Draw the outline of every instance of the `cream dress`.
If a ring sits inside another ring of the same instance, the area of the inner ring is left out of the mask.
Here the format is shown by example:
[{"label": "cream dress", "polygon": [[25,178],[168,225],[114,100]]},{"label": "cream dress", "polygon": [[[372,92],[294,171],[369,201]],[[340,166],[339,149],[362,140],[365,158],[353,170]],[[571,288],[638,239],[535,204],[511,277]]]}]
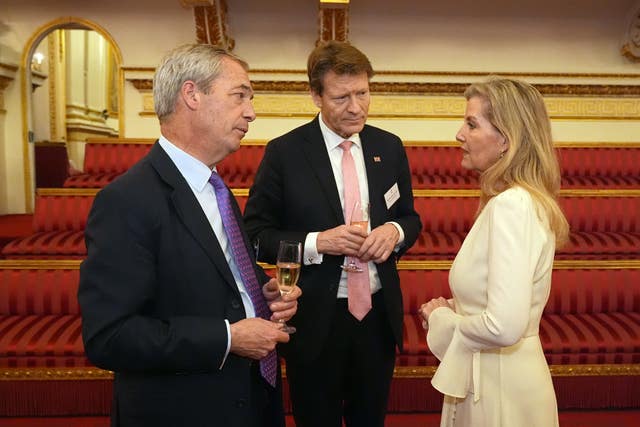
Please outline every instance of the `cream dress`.
[{"label": "cream dress", "polygon": [[539,218],[532,196],[524,188],[514,187],[491,199],[476,220],[453,263],[449,277],[455,311],[444,307],[434,310],[430,316],[427,340],[430,349],[441,362],[432,380],[432,385],[445,395],[440,426],[507,427],[558,427],[557,407],[553,385],[538,334],[539,322],[550,292],[555,240],[545,221]]}]

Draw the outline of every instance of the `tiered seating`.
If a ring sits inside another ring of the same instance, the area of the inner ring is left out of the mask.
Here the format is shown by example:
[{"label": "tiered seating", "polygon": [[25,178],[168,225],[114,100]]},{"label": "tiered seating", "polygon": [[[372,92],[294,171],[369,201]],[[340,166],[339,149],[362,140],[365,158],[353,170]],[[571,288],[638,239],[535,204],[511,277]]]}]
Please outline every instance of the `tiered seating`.
[{"label": "tiered seating", "polygon": [[89,140],[85,146],[85,154],[83,170],[82,174],[70,176],[65,181],[63,186],[69,188],[96,188],[103,187],[127,170],[148,152],[155,140],[145,139],[129,139],[125,140],[103,139]]},{"label": "tiered seating", "polygon": [[80,260],[0,260],[0,416],[10,416],[105,415],[109,413],[111,398],[111,373],[97,369],[90,364],[85,355],[81,335],[81,317],[76,295],[78,286]]},{"label": "tiered seating", "polygon": [[[571,226],[571,242],[556,255],[551,295],[540,326],[540,336],[553,376],[560,407],[639,407],[640,359],[640,144],[621,146],[610,144],[599,147],[559,146],[565,188],[560,199]],[[34,406],[41,415],[63,415],[66,409],[75,413],[107,414],[110,408],[110,373],[91,367],[84,356],[80,335],[80,320],[76,298],[79,260],[87,255],[82,234],[95,193],[145,154],[153,140],[92,141],[86,146],[85,173],[81,178],[68,179],[64,186],[92,188],[38,189],[33,235],[7,244],[1,255],[12,260],[0,261],[0,366],[7,381],[0,381],[0,415],[32,415]],[[420,305],[432,297],[449,294],[447,281],[450,264],[473,222],[477,207],[477,177],[459,168],[460,152],[457,143],[407,143],[407,151],[414,181],[415,204],[424,224],[419,240],[399,264],[405,309],[404,352],[398,355],[389,406],[390,411],[438,411],[442,397],[428,383],[438,362],[428,349],[417,311]],[[243,142],[242,148],[217,166],[243,208],[256,170],[263,154],[264,142]],[[18,390],[22,397],[12,398]]]},{"label": "tiered seating", "polygon": [[[563,177],[561,187],[575,189],[598,188],[623,189],[640,187],[640,144],[558,144],[558,149]],[[478,174],[460,168],[461,153],[459,144],[455,142],[426,142],[408,141],[405,145],[410,167],[414,189],[478,189]],[[144,139],[134,140],[95,139],[88,142],[85,148],[84,174],[67,178],[63,186],[71,188],[92,188],[103,187],[125,171],[148,152],[154,140]],[[266,141],[244,140],[239,150],[226,158],[218,166],[218,171],[231,188],[250,187],[263,155]]]},{"label": "tiered seating", "polygon": [[[567,215],[571,226],[570,243],[557,252],[557,259],[640,259],[640,190],[610,191],[588,193],[566,190],[561,199],[561,204]],[[3,256],[10,259],[83,258],[86,254],[83,237],[83,232],[87,216],[97,189],[41,189],[37,193],[33,235],[9,243],[2,251]],[[477,192],[468,190],[415,190],[415,207],[423,219],[423,230],[414,246],[408,252],[405,259],[424,260],[453,259],[472,225],[477,206]],[[245,207],[248,189],[233,189],[241,209]]]},{"label": "tiered seating", "polygon": [[40,258],[59,259],[80,258],[86,256],[86,248],[84,242],[84,230],[89,212],[97,189],[39,189],[36,193],[36,200],[33,221],[33,234],[27,237],[15,240],[7,244],[2,250],[2,257],[12,259],[27,259]]},{"label": "tiered seating", "polygon": [[[142,139],[138,140],[129,140],[98,139],[88,141],[85,147],[84,173],[68,177],[63,184],[65,188],[101,188],[105,186],[127,170],[134,164],[147,154],[155,140]],[[230,187],[249,187],[252,183],[258,166],[264,153],[264,142],[245,141],[238,152],[231,154],[217,165],[218,172]]]},{"label": "tiered seating", "polygon": [[[607,188],[612,189],[640,188],[640,144],[623,143],[591,144],[559,143],[557,146],[562,174],[562,188],[569,189]],[[461,168],[460,163],[462,154],[458,143],[440,142],[406,142],[405,146],[410,165],[413,185],[414,189],[478,189],[478,174]]]},{"label": "tiered seating", "polygon": [[[560,202],[570,224],[571,230],[569,244],[558,250],[556,259],[640,259],[640,190],[612,190],[590,191],[569,189],[561,192]],[[470,229],[478,206],[477,191],[465,190],[415,190],[414,204],[423,221],[423,229],[417,241],[406,255],[408,259],[452,259],[458,251],[467,233]]]},{"label": "tiered seating", "polygon": [[[95,195],[100,189],[85,189],[66,188],[62,189],[37,189],[32,235],[9,242],[2,250],[2,257],[6,259],[80,259],[86,257],[86,248],[84,240],[84,229]],[[241,209],[245,206],[248,194],[248,190],[233,190]]]},{"label": "tiered seating", "polygon": [[[540,327],[540,335],[549,365],[578,364],[589,364],[640,363],[640,263],[623,263],[617,266],[601,261],[569,262],[557,261],[553,274],[553,285]],[[450,262],[401,262],[401,284],[403,292],[405,311],[404,353],[398,356],[397,366],[434,366],[437,362],[428,350],[418,311],[421,304],[434,297],[443,296],[449,298],[448,273]]]},{"label": "tiered seating", "polygon": [[2,261],[0,272],[0,356],[0,369],[45,367],[56,368],[86,367],[90,366],[84,354],[81,335],[80,311],[76,296],[78,287],[79,273],[78,267],[80,262],[59,261],[55,262],[31,261]]},{"label": "tiered seating", "polygon": [[559,155],[563,178],[562,188],[617,188],[621,189],[632,188],[640,189],[640,144],[600,144],[596,147],[573,144],[560,146]]},{"label": "tiered seating", "polygon": [[[551,367],[560,409],[580,407],[584,405],[595,407],[640,407],[640,397],[628,391],[640,388],[640,261],[590,261],[555,261],[550,298],[540,323],[540,336],[547,361]],[[397,356],[395,382],[401,394],[410,397],[404,401],[392,401],[393,409],[399,411],[439,410],[438,394],[425,388],[416,378],[431,377],[438,362],[428,349],[418,310],[422,303],[438,296],[450,297],[448,282],[449,261],[425,261],[401,262],[399,266],[405,313],[404,326],[404,352]],[[430,396],[419,401],[410,398],[411,395]]]}]

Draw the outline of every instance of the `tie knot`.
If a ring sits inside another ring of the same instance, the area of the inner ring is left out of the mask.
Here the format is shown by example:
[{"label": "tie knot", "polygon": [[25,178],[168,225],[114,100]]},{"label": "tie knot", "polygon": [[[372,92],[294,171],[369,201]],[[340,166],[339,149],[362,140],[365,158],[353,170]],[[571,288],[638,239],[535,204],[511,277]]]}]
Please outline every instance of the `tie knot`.
[{"label": "tie knot", "polygon": [[216,171],[213,171],[209,179],[209,181],[212,185],[216,191],[219,190],[226,188],[224,182],[220,176]]},{"label": "tie knot", "polygon": [[352,147],[353,142],[349,140],[344,140],[344,141],[339,144],[339,145],[345,152],[350,151],[351,145]]}]

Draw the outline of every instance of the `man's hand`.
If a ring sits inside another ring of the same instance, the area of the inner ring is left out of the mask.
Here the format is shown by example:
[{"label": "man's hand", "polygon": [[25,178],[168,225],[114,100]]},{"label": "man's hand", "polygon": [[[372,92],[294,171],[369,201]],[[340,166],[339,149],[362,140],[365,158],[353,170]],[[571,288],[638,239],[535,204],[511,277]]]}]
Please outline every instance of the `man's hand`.
[{"label": "man's hand", "polygon": [[289,294],[281,296],[278,288],[276,279],[273,278],[262,287],[263,293],[272,313],[271,319],[272,321],[289,320],[297,311],[297,300],[302,294],[302,290],[296,285]]},{"label": "man's hand", "polygon": [[231,345],[230,352],[245,357],[258,360],[264,357],[275,348],[276,344],[289,341],[289,335],[280,330],[281,325],[261,318],[247,318],[239,321],[230,325],[231,341]]},{"label": "man's hand", "polygon": [[400,237],[397,228],[392,224],[387,223],[379,226],[373,230],[371,232],[361,246],[357,254],[357,258],[364,262],[372,261],[376,263],[381,263],[387,260],[393,251]]},{"label": "man's hand", "polygon": [[367,231],[356,225],[341,225],[339,226],[319,233],[317,237],[316,246],[319,253],[334,255],[356,256],[362,245],[367,237]]}]

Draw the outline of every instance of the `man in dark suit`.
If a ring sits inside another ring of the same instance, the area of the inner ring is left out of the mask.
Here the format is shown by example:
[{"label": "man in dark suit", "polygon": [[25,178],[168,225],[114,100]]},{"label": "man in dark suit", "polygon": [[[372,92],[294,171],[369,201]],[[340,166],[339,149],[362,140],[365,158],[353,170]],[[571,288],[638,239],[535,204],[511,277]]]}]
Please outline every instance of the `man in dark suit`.
[{"label": "man in dark suit", "polygon": [[[369,83],[373,70],[366,56],[348,43],[330,42],[317,47],[308,58],[308,73],[313,101],[320,109],[320,114],[312,121],[268,143],[245,209],[245,223],[250,238],[259,248],[259,259],[274,263],[279,240],[297,240],[304,244],[304,262],[299,283],[305,294],[300,298],[298,312],[291,322],[298,330],[283,348],[295,420],[298,427],[339,427],[343,417],[347,426],[383,427],[395,356],[395,346],[402,346],[402,299],[396,265],[396,259],[414,243],[422,226],[414,207],[408,162],[401,140],[393,134],[365,124],[369,106]],[[351,199],[355,191],[361,202],[370,204],[370,224],[366,230],[348,223],[354,206],[345,206],[344,198]],[[352,282],[366,281],[364,308],[351,297]],[[368,271],[347,273],[340,268],[347,262],[345,257],[356,257]]]},{"label": "man in dark suit", "polygon": [[154,81],[154,98],[162,135],[146,157],[97,195],[86,228],[87,259],[81,265],[78,299],[82,310],[84,344],[89,359],[99,367],[115,371],[112,426],[166,426],[285,427],[275,346],[290,339],[275,320],[288,319],[296,312],[299,288],[284,299],[280,297],[276,286],[255,263],[235,200],[215,171],[215,164],[237,149],[255,115],[252,104],[253,93],[244,61],[212,45],[186,45],[169,52],[157,69]]}]

